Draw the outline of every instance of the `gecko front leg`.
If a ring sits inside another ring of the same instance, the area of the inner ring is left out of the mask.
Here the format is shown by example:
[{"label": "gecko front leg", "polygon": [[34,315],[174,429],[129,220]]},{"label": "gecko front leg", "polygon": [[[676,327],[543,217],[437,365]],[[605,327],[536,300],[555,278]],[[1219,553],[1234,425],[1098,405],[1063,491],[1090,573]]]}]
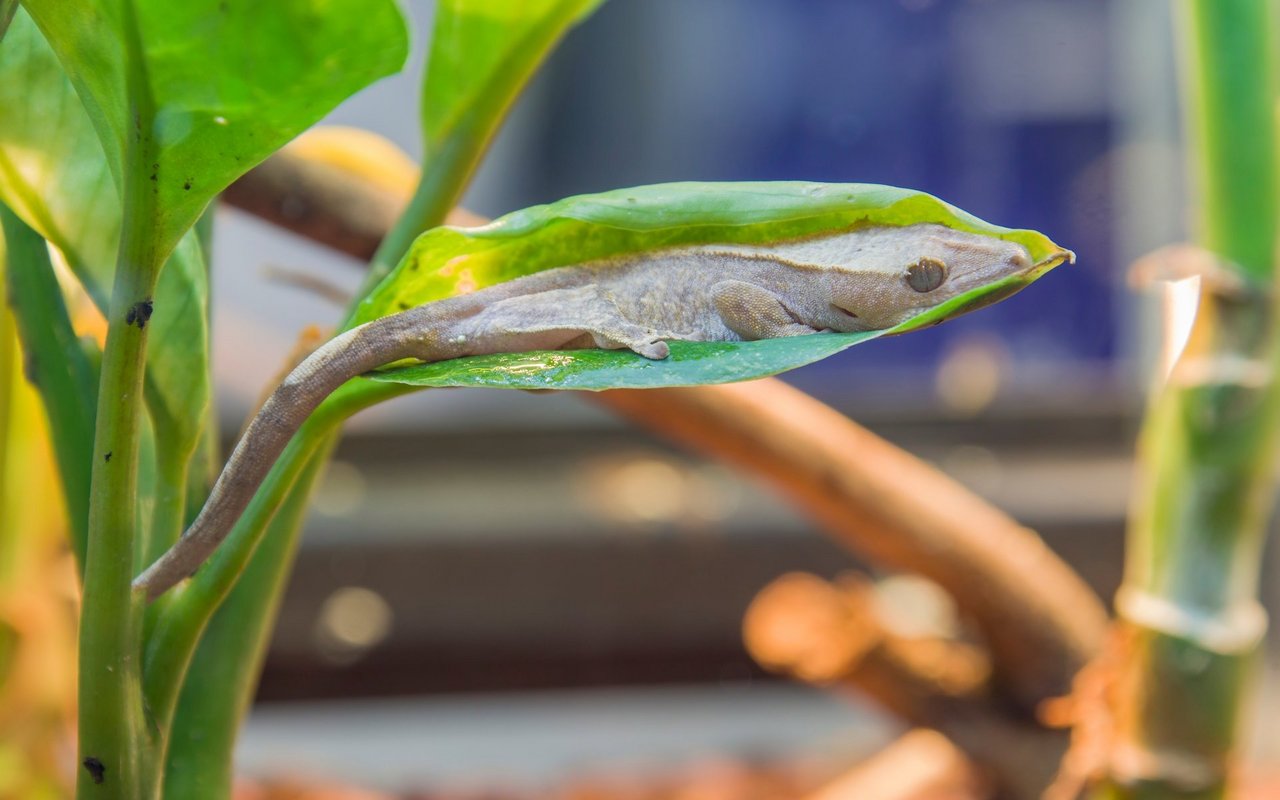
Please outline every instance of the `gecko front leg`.
[{"label": "gecko front leg", "polygon": [[755,340],[812,334],[820,331],[798,321],[785,305],[778,295],[767,289],[748,282],[736,280],[725,280],[714,284],[711,289],[712,297],[716,309],[726,326],[745,340]]}]

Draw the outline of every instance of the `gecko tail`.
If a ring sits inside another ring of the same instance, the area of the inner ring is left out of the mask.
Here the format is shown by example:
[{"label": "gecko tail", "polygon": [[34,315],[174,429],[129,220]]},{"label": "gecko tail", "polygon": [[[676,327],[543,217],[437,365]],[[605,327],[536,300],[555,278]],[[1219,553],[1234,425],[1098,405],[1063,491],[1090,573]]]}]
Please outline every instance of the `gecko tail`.
[{"label": "gecko tail", "polygon": [[218,478],[204,506],[189,528],[173,546],[137,576],[132,583],[133,591],[145,591],[148,600],[153,600],[195,573],[229,534],[290,441],[307,418],[324,399],[349,379],[403,356],[378,343],[386,340],[370,335],[368,328],[379,323],[368,323],[335,337],[302,361],[271,394],[246,428]]}]

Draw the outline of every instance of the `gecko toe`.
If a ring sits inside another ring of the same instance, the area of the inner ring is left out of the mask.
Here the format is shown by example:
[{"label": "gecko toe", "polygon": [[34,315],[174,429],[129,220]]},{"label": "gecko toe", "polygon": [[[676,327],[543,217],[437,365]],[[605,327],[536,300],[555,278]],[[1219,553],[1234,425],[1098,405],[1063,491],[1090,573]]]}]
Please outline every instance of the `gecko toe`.
[{"label": "gecko toe", "polygon": [[666,358],[670,355],[670,350],[667,342],[660,340],[651,340],[653,341],[644,342],[633,348],[634,351],[646,358],[656,360],[661,360]]}]

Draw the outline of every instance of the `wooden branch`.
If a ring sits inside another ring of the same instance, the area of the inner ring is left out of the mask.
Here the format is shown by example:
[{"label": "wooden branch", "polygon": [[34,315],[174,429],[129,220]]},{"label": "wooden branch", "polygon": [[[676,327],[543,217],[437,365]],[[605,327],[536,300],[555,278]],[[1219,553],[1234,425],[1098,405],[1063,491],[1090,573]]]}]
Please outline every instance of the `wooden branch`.
[{"label": "wooden branch", "polygon": [[865,579],[846,574],[835,585],[813,575],[794,573],[778,578],[756,595],[744,619],[744,641],[752,657],[765,668],[814,684],[864,695],[909,723],[939,730],[984,768],[1007,797],[1036,797],[1053,779],[1070,741],[1066,730],[1052,731],[1033,723],[991,693],[986,658],[971,645],[946,640],[902,637],[886,629],[879,620],[871,587]]},{"label": "wooden branch", "polygon": [[[599,403],[685,446],[750,472],[795,503],[835,539],[880,565],[924,574],[948,590],[986,638],[1002,685],[1029,711],[1044,699],[1069,692],[1071,677],[1101,645],[1106,619],[1102,604],[1086,585],[1032,533],[934,468],[866,431],[833,409],[772,378],[747,384],[677,389],[606,392],[588,395]],[[368,201],[374,182],[354,187],[349,177],[284,152],[243,177],[230,195],[254,200],[241,206],[289,229],[359,255],[371,252],[374,234],[389,228],[391,197],[379,202],[380,211],[367,217],[357,208]],[[327,235],[330,229],[365,231],[363,237]],[[288,205],[308,208],[308,213],[280,213]]]},{"label": "wooden branch", "polygon": [[741,384],[652,391],[624,390],[601,393],[596,399],[607,407],[684,445],[754,474],[813,518],[830,536],[878,565],[919,573],[944,587],[984,636],[1001,681],[1027,709],[1069,691],[1071,678],[1101,646],[1107,618],[1099,600],[1077,575],[1032,533],[933,467],[863,429],[828,406],[776,379]]},{"label": "wooden branch", "polygon": [[[286,148],[253,169],[225,191],[221,200],[283,228],[363,260],[371,258],[382,238],[395,222],[409,197],[389,190],[385,186],[364,179],[348,170],[299,155]],[[449,223],[461,225],[481,224],[484,219],[459,209],[450,215]]]}]

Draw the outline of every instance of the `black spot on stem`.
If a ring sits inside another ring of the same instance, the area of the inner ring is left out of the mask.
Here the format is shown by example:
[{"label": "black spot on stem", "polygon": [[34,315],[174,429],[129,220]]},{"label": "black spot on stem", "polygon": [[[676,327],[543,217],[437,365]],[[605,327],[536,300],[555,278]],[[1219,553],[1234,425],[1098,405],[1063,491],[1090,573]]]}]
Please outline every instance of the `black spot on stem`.
[{"label": "black spot on stem", "polygon": [[114,452],[109,451],[104,454],[104,463],[109,463]]},{"label": "black spot on stem", "polygon": [[83,760],[83,765],[90,775],[95,784],[102,784],[105,779],[106,768],[100,759],[90,756]]},{"label": "black spot on stem", "polygon": [[135,325],[141,330],[145,328],[153,313],[154,308],[152,299],[148,298],[134,304],[129,310],[126,315],[126,324]]}]

